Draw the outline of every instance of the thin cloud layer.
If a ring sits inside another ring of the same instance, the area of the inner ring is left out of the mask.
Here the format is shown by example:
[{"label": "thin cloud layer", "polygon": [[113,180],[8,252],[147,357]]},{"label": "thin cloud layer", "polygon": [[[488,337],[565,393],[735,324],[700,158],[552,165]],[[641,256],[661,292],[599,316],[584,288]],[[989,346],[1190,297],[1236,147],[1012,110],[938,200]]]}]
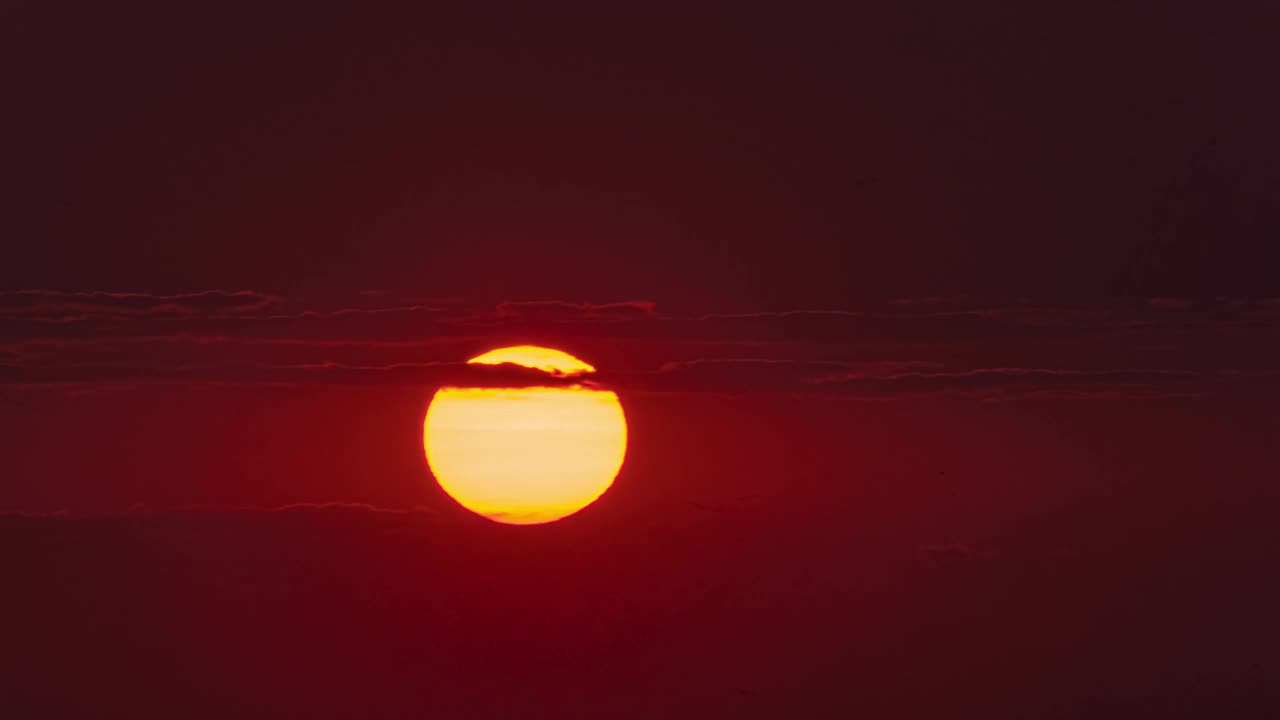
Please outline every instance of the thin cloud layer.
[{"label": "thin cloud layer", "polygon": [[49,290],[0,291],[0,316],[39,321],[62,322],[93,317],[133,317],[163,315],[207,315],[220,313],[245,314],[262,311],[279,302],[279,297],[251,291],[211,290],[191,293],[163,294],[100,291],[72,292]]},{"label": "thin cloud layer", "polygon": [[504,344],[543,343],[589,357],[603,372],[587,381],[629,392],[798,392],[871,397],[943,392],[1007,397],[1045,392],[1076,395],[1204,393],[1249,386],[1272,387],[1265,374],[1280,363],[1280,303],[1275,300],[1154,298],[1073,307],[983,303],[963,298],[917,298],[847,309],[792,309],[684,314],[662,312],[652,301],[595,302],[521,300],[480,307],[379,291],[320,301],[245,290],[164,294],[31,290],[0,293],[0,386],[6,388],[127,382],[346,383],[469,384],[478,386],[548,384],[544,376],[520,369],[466,367],[464,358]]},{"label": "thin cloud layer", "polygon": [[594,318],[608,318],[613,317],[626,318],[655,315],[656,303],[649,301],[631,301],[601,304],[558,300],[539,300],[537,301],[507,301],[497,305],[496,312],[499,317],[517,317],[530,316],[579,318],[584,316]]}]

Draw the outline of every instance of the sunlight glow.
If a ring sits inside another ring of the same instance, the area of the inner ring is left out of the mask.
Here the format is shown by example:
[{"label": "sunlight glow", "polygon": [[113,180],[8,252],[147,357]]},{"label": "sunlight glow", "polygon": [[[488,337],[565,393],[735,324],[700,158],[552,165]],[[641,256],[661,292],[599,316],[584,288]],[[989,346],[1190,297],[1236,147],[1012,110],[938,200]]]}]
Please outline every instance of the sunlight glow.
[{"label": "sunlight glow", "polygon": [[[575,387],[441,388],[430,403],[424,423],[424,445],[428,462],[440,486],[464,507],[494,521],[512,524],[537,524],[561,519],[591,504],[610,487],[623,462],[626,449],[626,422],[619,400],[614,392]],[[473,358],[468,362],[486,364],[512,363],[564,376],[594,370],[591,366],[564,352],[532,346],[502,348]]]},{"label": "sunlight glow", "polygon": [[494,365],[505,363],[511,363],[556,374],[570,375],[586,372],[594,372],[595,368],[573,356],[558,350],[542,347],[525,345],[500,348],[470,359],[469,363]]}]

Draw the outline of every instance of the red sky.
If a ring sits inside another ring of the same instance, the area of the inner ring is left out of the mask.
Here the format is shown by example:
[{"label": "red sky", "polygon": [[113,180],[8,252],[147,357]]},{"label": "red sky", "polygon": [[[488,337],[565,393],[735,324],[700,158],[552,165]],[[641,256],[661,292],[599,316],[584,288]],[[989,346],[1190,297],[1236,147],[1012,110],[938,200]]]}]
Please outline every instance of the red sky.
[{"label": "red sky", "polygon": [[[711,4],[687,7],[329,9],[295,4],[15,3],[0,10],[0,239],[0,588],[0,695],[24,717],[511,717],[1004,717],[1273,716],[1280,706],[1274,565],[1280,339],[1277,228],[1280,68],[1272,3],[888,4],[822,9]],[[544,528],[503,528],[464,513],[435,486],[421,454],[421,420],[433,390],[445,384],[521,385],[546,380],[518,369],[466,367],[466,357],[518,342],[562,347],[599,368],[590,381],[617,391],[628,413],[631,449],[614,489],[583,513]]]}]

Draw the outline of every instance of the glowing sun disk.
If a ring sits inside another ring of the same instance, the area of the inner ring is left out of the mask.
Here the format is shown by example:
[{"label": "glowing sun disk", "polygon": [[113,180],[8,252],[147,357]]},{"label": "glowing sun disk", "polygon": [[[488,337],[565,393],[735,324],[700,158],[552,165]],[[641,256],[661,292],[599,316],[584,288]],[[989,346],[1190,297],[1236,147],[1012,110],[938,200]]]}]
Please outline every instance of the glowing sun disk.
[{"label": "glowing sun disk", "polygon": [[[610,487],[624,459],[626,447],[626,422],[619,400],[614,392],[576,387],[483,388],[441,388],[432,399],[424,423],[424,446],[428,462],[440,486],[462,506],[492,520],[513,524],[537,524],[561,519],[591,504]],[[497,349],[471,359],[469,363],[488,364],[512,363],[561,376],[595,371],[591,366],[561,351],[532,345]]]}]

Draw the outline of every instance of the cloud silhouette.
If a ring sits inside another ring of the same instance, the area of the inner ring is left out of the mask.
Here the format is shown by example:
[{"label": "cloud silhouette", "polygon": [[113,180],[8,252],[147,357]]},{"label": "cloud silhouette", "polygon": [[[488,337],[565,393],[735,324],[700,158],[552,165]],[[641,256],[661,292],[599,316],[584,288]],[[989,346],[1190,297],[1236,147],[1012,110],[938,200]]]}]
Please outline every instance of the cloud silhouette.
[{"label": "cloud silhouette", "polygon": [[1135,369],[1092,371],[1055,368],[982,368],[954,371],[920,370],[939,367],[934,363],[906,361],[865,362],[797,361],[754,359],[697,360],[666,364],[654,372],[618,376],[602,373],[601,381],[621,388],[658,392],[695,392],[704,391],[724,393],[791,392],[870,396],[942,393],[985,394],[990,397],[1047,392],[1064,388],[1071,395],[1108,393],[1150,395],[1158,391],[1181,394],[1204,391],[1204,386],[1210,379],[1199,373],[1153,369]]},{"label": "cloud silhouette", "polygon": [[186,315],[220,313],[242,314],[263,310],[280,301],[276,296],[248,290],[231,291],[218,289],[198,292],[170,294],[135,292],[32,290],[0,291],[0,316],[15,316],[48,321],[61,321],[91,317],[133,317],[153,315]]},{"label": "cloud silhouette", "polygon": [[547,318],[563,317],[568,318],[632,318],[638,316],[652,316],[655,312],[657,304],[652,301],[630,301],[610,303],[598,303],[574,302],[562,300],[535,300],[533,301],[506,301],[496,306],[496,314],[501,317],[512,317],[535,316]]},{"label": "cloud silhouette", "polygon": [[966,298],[911,298],[847,309],[789,309],[660,315],[651,301],[595,302],[559,299],[504,302],[494,307],[376,292],[318,300],[260,292],[215,290],[174,294],[29,290],[0,293],[0,386],[10,389],[60,384],[82,388],[97,383],[192,382],[478,384],[546,384],[520,370],[474,370],[460,361],[499,344],[541,343],[562,346],[592,359],[603,372],[588,380],[629,392],[797,392],[871,396],[948,392],[1005,397],[1050,393],[1085,397],[1111,391],[1145,395],[1200,393],[1255,384],[1269,388],[1263,373],[1280,363],[1280,303],[1272,299],[1133,299],[1086,306],[986,303]]}]

